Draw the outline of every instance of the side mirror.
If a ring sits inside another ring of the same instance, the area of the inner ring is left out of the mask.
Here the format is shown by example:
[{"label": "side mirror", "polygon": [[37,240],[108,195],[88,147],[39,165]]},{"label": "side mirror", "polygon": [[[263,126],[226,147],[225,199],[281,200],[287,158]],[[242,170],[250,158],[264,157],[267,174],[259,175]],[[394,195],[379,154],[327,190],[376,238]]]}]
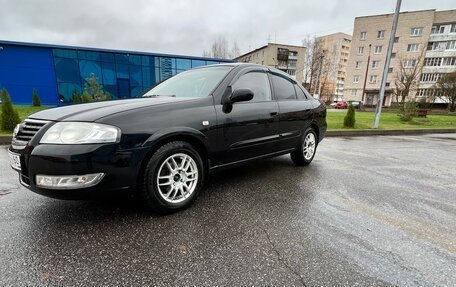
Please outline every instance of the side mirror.
[{"label": "side mirror", "polygon": [[254,95],[253,91],[250,89],[246,89],[248,88],[244,89],[238,89],[233,92],[229,98],[229,102],[232,103],[238,102],[249,101],[253,99]]}]

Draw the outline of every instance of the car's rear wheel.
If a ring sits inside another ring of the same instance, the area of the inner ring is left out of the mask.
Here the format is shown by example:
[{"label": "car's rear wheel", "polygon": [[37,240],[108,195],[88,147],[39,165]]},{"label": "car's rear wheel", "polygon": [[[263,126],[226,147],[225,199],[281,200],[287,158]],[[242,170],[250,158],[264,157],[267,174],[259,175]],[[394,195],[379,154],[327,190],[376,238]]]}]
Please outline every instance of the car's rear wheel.
[{"label": "car's rear wheel", "polygon": [[151,157],[146,167],[143,178],[142,195],[145,204],[157,212],[163,214],[171,213],[188,207],[195,199],[203,183],[204,177],[204,172],[203,163],[200,155],[189,143],[181,141],[174,141],[161,146]]},{"label": "car's rear wheel", "polygon": [[302,166],[309,165],[312,161],[315,155],[318,143],[316,131],[312,128],[308,128],[305,132],[298,147],[295,151],[291,153],[291,158],[295,165]]}]

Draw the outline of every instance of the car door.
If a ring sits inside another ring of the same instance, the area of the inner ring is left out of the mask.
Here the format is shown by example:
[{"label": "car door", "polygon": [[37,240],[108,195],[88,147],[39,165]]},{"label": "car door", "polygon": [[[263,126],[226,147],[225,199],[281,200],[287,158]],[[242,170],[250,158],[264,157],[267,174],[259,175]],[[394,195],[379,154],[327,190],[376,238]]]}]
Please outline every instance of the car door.
[{"label": "car door", "polygon": [[296,147],[299,143],[302,135],[306,128],[310,125],[312,118],[312,111],[313,107],[311,101],[309,101],[302,88],[292,79],[279,73],[271,72],[270,75],[273,86],[274,94],[278,101],[279,111],[279,129],[280,137],[278,141],[278,150],[284,150]]},{"label": "car door", "polygon": [[277,139],[279,138],[278,127],[278,105],[273,96],[268,75],[266,69],[262,67],[250,67],[242,70],[235,76],[227,88],[225,95],[229,95],[238,89],[251,89],[254,95],[252,100],[248,101],[222,105],[221,103],[215,105],[219,130],[219,144],[220,150],[216,159],[217,165],[221,165],[240,161],[275,152],[277,147]]}]

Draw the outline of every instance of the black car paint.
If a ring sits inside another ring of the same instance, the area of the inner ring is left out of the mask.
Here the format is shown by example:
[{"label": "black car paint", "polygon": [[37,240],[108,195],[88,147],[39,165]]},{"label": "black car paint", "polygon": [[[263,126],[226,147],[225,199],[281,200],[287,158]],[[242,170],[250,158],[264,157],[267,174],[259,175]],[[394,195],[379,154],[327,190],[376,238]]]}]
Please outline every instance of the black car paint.
[{"label": "black car paint", "polygon": [[[222,104],[222,99],[231,94],[231,84],[242,74],[253,69],[269,71],[267,67],[244,64],[230,64],[234,67],[215,89],[211,96],[200,98],[176,98],[170,97],[144,98],[93,103],[49,109],[34,114],[28,118],[50,120],[25,146],[13,140],[9,150],[21,154],[22,171],[20,173],[21,182],[34,192],[55,198],[82,198],[104,191],[122,190],[136,187],[145,163],[156,148],[166,142],[177,139],[190,141],[201,153],[208,171],[234,166],[251,160],[284,154],[296,149],[304,131],[311,125],[316,129],[319,142],[323,139],[326,129],[326,107],[316,99],[277,101],[274,95],[273,101],[261,102],[245,102]],[[122,130],[122,134],[119,143],[68,145],[39,144],[39,141],[48,128],[58,121],[76,121],[95,122],[117,126]],[[107,174],[97,186],[84,189],[62,191],[38,188],[34,181],[35,174],[56,175],[74,175],[103,172]],[[273,94],[276,93],[271,82]],[[210,124],[203,126],[203,121]]]}]

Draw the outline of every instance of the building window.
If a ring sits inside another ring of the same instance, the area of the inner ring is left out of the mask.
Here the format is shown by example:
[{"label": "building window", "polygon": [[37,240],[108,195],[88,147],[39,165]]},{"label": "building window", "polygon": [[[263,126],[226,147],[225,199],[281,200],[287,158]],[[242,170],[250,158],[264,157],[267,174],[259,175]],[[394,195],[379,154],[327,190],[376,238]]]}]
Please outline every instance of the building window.
[{"label": "building window", "polygon": [[379,65],[380,61],[378,60],[376,60],[372,62],[372,68],[376,69],[377,67],[378,69]]},{"label": "building window", "polygon": [[297,60],[288,60],[288,66],[292,67],[296,67]]},{"label": "building window", "polygon": [[351,92],[351,96],[356,96],[357,94],[357,90],[356,89],[352,89]]},{"label": "building window", "polygon": [[372,85],[373,84],[377,83],[377,75],[371,75],[369,81]]},{"label": "building window", "polygon": [[415,27],[411,28],[411,31],[410,36],[421,36],[422,34],[423,28],[421,27]]},{"label": "building window", "polygon": [[364,51],[364,47],[362,46],[360,47],[358,47],[357,53],[358,55],[362,55]]},{"label": "building window", "polygon": [[419,50],[420,44],[408,44],[407,49],[408,52],[418,52]]},{"label": "building window", "polygon": [[391,58],[395,58],[396,57],[396,53],[394,52],[395,53],[391,53]]},{"label": "building window", "polygon": [[448,42],[444,41],[440,41],[438,42],[429,42],[428,45],[427,50],[432,51],[442,51],[448,48]]},{"label": "building window", "polygon": [[365,40],[367,35],[367,32],[364,31],[360,33],[360,40]]},{"label": "building window", "polygon": [[442,66],[455,66],[456,64],[456,57],[444,57],[443,60]]},{"label": "building window", "polygon": [[360,69],[361,67],[361,61],[356,61],[355,64],[355,69]]},{"label": "building window", "polygon": [[406,59],[404,62],[404,67],[407,68],[411,68],[415,67],[416,63],[416,59]]},{"label": "building window", "polygon": [[439,73],[423,73],[421,76],[421,81],[424,82],[436,82],[445,74]]},{"label": "building window", "polygon": [[390,87],[390,82],[386,82],[385,85],[385,87]]},{"label": "building window", "polygon": [[359,83],[359,75],[354,75],[353,79],[353,83]]},{"label": "building window", "polygon": [[456,41],[449,41],[447,45],[447,49],[450,50],[456,49]]},{"label": "building window", "polygon": [[399,37],[395,37],[394,39],[394,43],[398,43],[399,41]]},{"label": "building window", "polygon": [[456,33],[456,23],[454,24],[451,25],[450,33]]},{"label": "building window", "polygon": [[437,26],[432,26],[431,33],[432,34],[443,34],[445,31],[445,26],[441,25],[435,25]]},{"label": "building window", "polygon": [[393,71],[393,67],[389,67],[388,69],[388,73],[392,73]]},{"label": "building window", "polygon": [[375,46],[374,49],[374,53],[376,54],[380,54],[382,51],[383,46],[379,45],[381,46]]},{"label": "building window", "polygon": [[444,58],[440,57],[434,57],[430,58],[425,58],[424,65],[425,66],[441,66],[442,60]]},{"label": "building window", "polygon": [[291,69],[289,70],[287,70],[287,72],[289,75],[294,76],[295,74],[295,70]]},{"label": "building window", "polygon": [[379,30],[377,34],[377,38],[379,39],[383,39],[385,35],[385,30]]}]

